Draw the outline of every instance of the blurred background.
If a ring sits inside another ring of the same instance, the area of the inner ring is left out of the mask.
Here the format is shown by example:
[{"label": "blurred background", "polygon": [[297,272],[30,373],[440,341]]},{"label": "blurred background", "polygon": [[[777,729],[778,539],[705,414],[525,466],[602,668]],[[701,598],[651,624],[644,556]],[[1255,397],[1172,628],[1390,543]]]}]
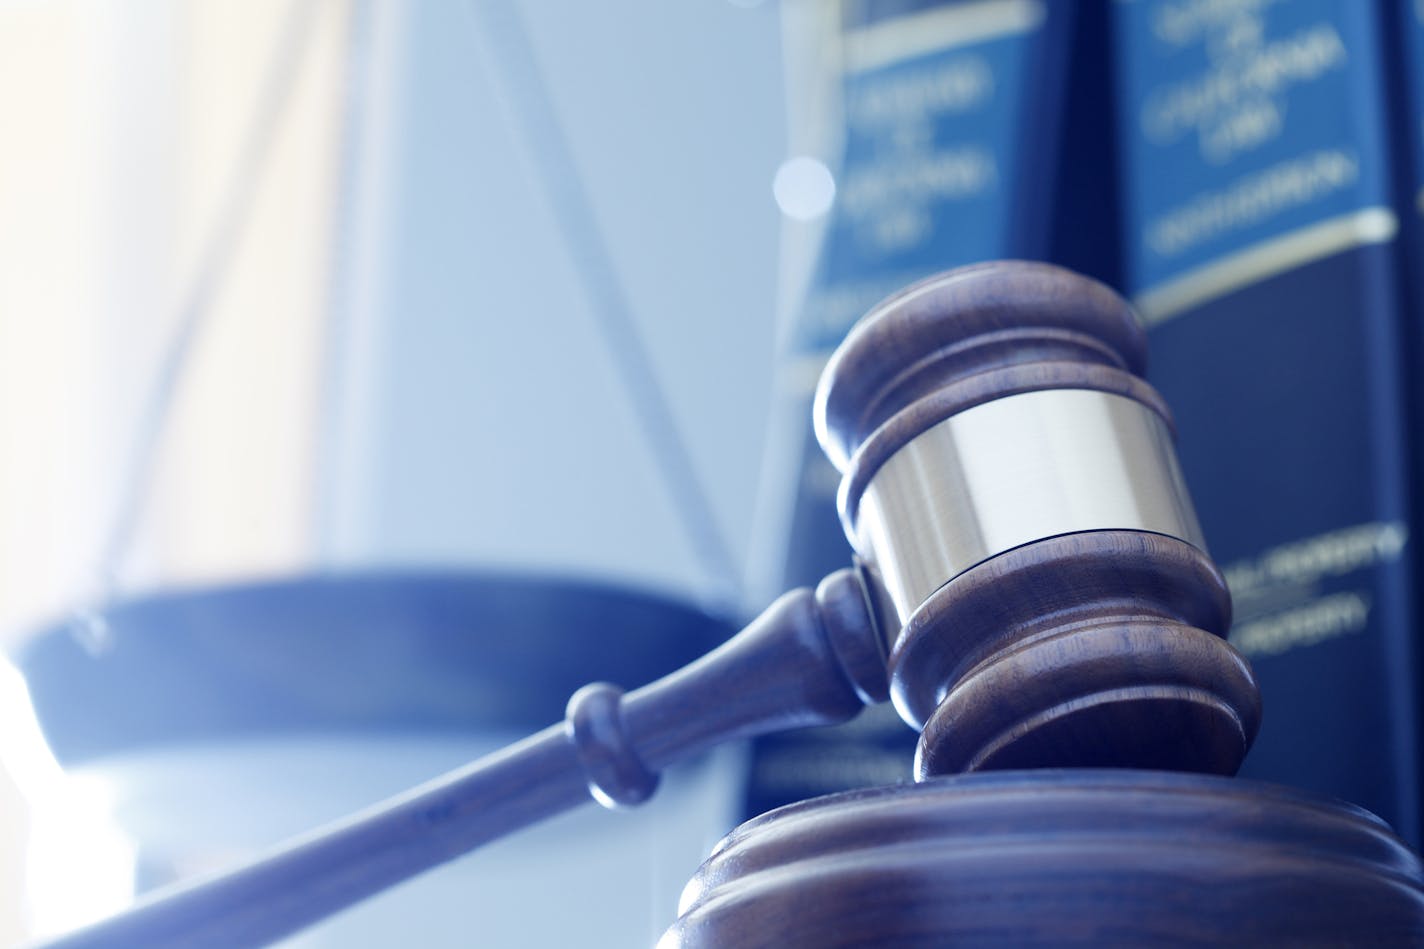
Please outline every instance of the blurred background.
[{"label": "blurred background", "polygon": [[[274,0],[251,3],[20,2],[0,4],[0,512],[0,627],[11,650],[58,622],[101,651],[108,636],[104,605],[152,593],[337,571],[491,567],[619,584],[731,615],[741,609],[771,387],[781,217],[772,182],[787,153],[780,14],[776,3],[408,4],[375,0]],[[59,908],[24,906],[25,807],[9,774],[0,784],[0,944],[112,908],[120,895],[82,892],[83,833],[49,854],[72,874]],[[10,768],[44,769],[34,748],[5,759]],[[666,914],[697,859],[673,869]],[[400,781],[427,778],[417,763]]]},{"label": "blurred background", "polygon": [[[705,651],[790,585],[812,583],[850,556],[832,504],[837,480],[812,439],[808,407],[819,368],[855,319],[884,294],[940,269],[1002,256],[1052,260],[1101,279],[1133,298],[1150,333],[1153,381],[1176,411],[1184,470],[1238,606],[1232,640],[1256,664],[1268,714],[1247,774],[1335,794],[1374,809],[1419,842],[1414,512],[1424,177],[1424,6],[1405,0],[1197,3],[1174,0],[680,0],[399,2],[394,0],[0,0],[0,647],[0,946],[112,913],[144,890],[217,868],[430,777],[558,718],[571,688],[599,677],[633,688]],[[815,794],[906,778],[916,736],[888,711],[876,709],[850,725],[731,748],[669,774],[655,803],[633,815],[587,809],[420,879],[298,938],[298,945],[467,945],[472,928],[493,944],[650,944],[673,917],[680,888],[713,843],[740,819]],[[566,912],[539,912],[552,891]]]},{"label": "blurred background", "polygon": [[[779,215],[771,185],[786,148],[778,8],[723,0],[598,12],[576,4],[446,5],[315,0],[250,4],[6,3],[3,300],[6,361],[3,608],[8,631],[75,606],[75,593],[111,585],[126,592],[334,565],[488,561],[572,568],[690,594],[734,594],[742,582],[771,380]],[[641,427],[636,385],[651,385],[696,471],[709,553],[702,557],[657,460],[661,445]],[[625,339],[637,339],[649,379],[629,385],[619,363]],[[600,312],[616,308],[620,326],[607,333]],[[518,117],[531,96],[541,115]],[[546,165],[569,177],[551,184]]]}]

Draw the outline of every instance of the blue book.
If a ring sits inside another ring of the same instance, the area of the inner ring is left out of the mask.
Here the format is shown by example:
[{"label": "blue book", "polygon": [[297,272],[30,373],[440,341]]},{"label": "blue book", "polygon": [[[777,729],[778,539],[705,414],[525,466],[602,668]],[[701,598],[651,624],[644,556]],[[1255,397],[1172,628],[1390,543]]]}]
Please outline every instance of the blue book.
[{"label": "blue book", "polygon": [[1114,4],[1125,284],[1149,328],[1153,380],[1176,413],[1182,462],[1212,554],[1225,571],[1237,609],[1231,641],[1253,662],[1265,702],[1264,726],[1242,774],[1333,794],[1380,813],[1407,839],[1418,843],[1418,777],[1412,637],[1414,632],[1406,403],[1402,373],[1401,280],[1380,4],[1355,0],[1297,0],[1291,3],[1183,3],[1178,0],[1141,0]]},{"label": "blue book", "polygon": [[[1046,257],[1053,244],[1054,179],[1072,24],[1076,22],[1077,4],[1036,0],[977,0],[968,3],[913,0],[848,0],[820,8],[838,21],[836,89],[840,107],[841,152],[836,167],[837,192],[810,287],[788,339],[780,397],[789,423],[770,449],[787,453],[786,464],[771,464],[771,478],[784,481],[789,495],[781,586],[813,585],[852,557],[834,508],[839,476],[823,457],[810,428],[810,398],[819,369],[855,321],[876,302],[906,284],[952,266],[995,257]],[[837,729],[820,729],[762,740],[754,753],[747,814],[820,794],[909,778],[916,736],[887,705]]]}]

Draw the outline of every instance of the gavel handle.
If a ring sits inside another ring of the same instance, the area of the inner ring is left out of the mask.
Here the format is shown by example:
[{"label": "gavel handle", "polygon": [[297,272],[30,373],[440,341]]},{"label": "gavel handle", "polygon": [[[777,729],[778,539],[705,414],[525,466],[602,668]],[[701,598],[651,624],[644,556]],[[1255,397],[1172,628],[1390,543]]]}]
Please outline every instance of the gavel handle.
[{"label": "gavel handle", "polygon": [[124,912],[45,944],[50,949],[95,949],[118,946],[171,947],[246,947],[273,942],[378,892],[494,840],[586,802],[591,795],[610,808],[638,804],[652,795],[662,768],[724,742],[791,728],[838,723],[852,717],[866,704],[885,700],[887,692],[884,640],[877,630],[860,568],[832,573],[814,591],[804,588],[785,594],[729,642],[684,668],[627,695],[609,684],[587,685],[571,698],[565,721],[392,799],[281,846],[276,852],[229,872],[158,891]]}]

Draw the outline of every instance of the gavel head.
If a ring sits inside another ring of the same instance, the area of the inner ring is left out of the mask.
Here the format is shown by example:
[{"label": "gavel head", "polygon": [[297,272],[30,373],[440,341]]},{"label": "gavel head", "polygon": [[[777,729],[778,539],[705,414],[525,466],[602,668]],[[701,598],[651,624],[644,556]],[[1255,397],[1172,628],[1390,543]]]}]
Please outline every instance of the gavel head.
[{"label": "gavel head", "polygon": [[922,731],[915,764],[918,776],[990,769],[1105,765],[1234,774],[1254,738],[1260,715],[1259,695],[1248,665],[1225,641],[1232,607],[1224,579],[1209,558],[1175,457],[1172,414],[1144,379],[1146,338],[1130,306],[1103,284],[1050,265],[1004,261],[962,268],[927,279],[884,301],[860,322],[833,356],[821,379],[814,408],[820,443],[843,475],[838,503],[845,532],[867,567],[885,629],[898,630],[888,651],[892,697],[903,719]]}]

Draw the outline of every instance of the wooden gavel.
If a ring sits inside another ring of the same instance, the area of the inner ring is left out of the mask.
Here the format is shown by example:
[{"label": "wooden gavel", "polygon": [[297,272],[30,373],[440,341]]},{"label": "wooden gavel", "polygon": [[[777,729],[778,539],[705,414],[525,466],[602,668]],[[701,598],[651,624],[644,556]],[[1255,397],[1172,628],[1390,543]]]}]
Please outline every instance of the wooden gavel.
[{"label": "wooden gavel", "polygon": [[779,809],[733,831],[690,883],[666,946],[848,945],[965,942],[1424,942],[1424,880],[1418,858],[1367,812],[1293,791],[1225,779],[1239,768],[1259,725],[1260,698],[1248,665],[1227,643],[1231,598],[1203,543],[1174,455],[1171,413],[1143,378],[1146,339],[1131,309],[1107,287],[1050,265],[998,262],[947,272],[890,297],[859,323],[826,367],[815,403],[817,436],[842,473],[840,516],[861,563],[781,598],[729,643],[680,671],[630,694],[601,683],[575,693],[563,723],[224,876],[158,893],[118,916],[53,942],[52,946],[256,945],[281,937],[422,871],[593,797],[608,806],[635,805],[653,794],[661,769],[718,743],[795,727],[836,723],[887,697],[920,733],[915,785],[851,792]]}]

